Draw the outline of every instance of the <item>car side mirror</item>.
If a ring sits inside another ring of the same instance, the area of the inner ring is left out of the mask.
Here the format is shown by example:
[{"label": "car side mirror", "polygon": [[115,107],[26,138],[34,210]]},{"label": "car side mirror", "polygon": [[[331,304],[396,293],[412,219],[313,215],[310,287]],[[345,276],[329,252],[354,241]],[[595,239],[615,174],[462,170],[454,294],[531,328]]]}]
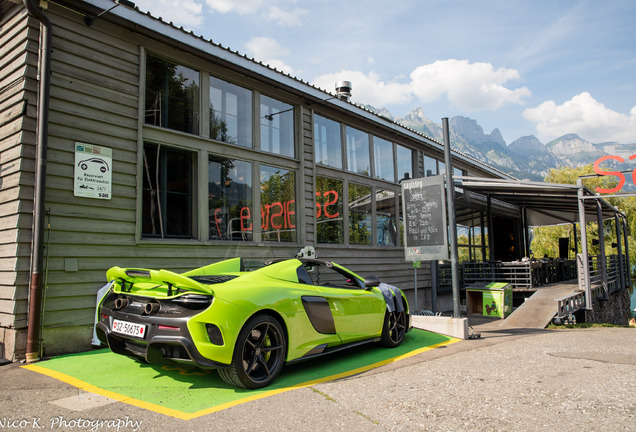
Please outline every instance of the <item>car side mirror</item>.
[{"label": "car side mirror", "polygon": [[375,276],[370,276],[366,278],[365,277],[364,284],[366,288],[369,288],[376,287],[380,284],[380,280]]}]

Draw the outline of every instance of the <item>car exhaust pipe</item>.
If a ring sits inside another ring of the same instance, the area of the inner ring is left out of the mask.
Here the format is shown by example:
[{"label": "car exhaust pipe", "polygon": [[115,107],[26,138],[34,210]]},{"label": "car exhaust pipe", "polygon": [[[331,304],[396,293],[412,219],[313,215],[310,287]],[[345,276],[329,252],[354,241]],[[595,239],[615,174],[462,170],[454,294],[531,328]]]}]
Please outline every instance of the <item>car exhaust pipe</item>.
[{"label": "car exhaust pipe", "polygon": [[114,303],[114,307],[116,310],[120,310],[128,306],[129,302],[127,298],[118,297],[115,301]]},{"label": "car exhaust pipe", "polygon": [[160,307],[160,304],[155,302],[150,302],[145,305],[144,312],[147,316],[148,315],[154,314],[159,311]]}]

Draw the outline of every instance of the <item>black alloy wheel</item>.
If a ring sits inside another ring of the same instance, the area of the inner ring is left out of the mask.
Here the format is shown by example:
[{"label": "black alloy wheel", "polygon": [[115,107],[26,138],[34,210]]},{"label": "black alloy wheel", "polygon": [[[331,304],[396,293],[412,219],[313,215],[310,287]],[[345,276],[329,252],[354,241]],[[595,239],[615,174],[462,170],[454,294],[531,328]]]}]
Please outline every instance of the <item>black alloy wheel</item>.
[{"label": "black alloy wheel", "polygon": [[381,336],[380,345],[391,348],[399,346],[402,342],[406,333],[408,322],[408,315],[406,311],[398,312],[395,310],[392,312],[386,312],[384,322],[383,331]]},{"label": "black alloy wheel", "polygon": [[286,354],[286,339],[284,331],[280,323],[274,318],[268,315],[260,314],[251,318],[242,329],[236,342],[232,363],[229,368],[218,369],[219,376],[229,384],[239,387],[250,389],[256,389],[269,386],[279,374],[282,368]]}]

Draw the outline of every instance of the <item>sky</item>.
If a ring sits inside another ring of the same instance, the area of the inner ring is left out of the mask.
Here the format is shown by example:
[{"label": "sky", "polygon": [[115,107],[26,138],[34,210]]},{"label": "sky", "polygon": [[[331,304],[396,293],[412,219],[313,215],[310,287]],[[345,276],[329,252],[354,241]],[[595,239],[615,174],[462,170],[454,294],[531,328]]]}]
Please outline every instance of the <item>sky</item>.
[{"label": "sky", "polygon": [[164,20],[330,92],[334,92],[334,83],[344,79],[352,82],[352,102],[387,109],[394,116],[402,116],[420,106],[428,118],[440,124],[443,117],[465,116],[476,120],[488,134],[497,127],[508,145],[520,137],[534,135],[545,144],[565,134],[574,133],[591,142],[636,143],[636,0],[384,0],[135,0],[138,8]]}]

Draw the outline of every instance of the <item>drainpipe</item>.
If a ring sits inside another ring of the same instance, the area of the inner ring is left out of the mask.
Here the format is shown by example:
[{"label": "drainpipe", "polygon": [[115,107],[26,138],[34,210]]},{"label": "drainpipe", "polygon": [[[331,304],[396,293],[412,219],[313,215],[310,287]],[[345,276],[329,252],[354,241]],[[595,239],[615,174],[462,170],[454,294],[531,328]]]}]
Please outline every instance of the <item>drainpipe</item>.
[{"label": "drainpipe", "polygon": [[34,362],[40,360],[41,344],[42,304],[43,288],[43,273],[44,219],[45,215],[44,206],[45,198],[47,149],[48,141],[48,125],[51,60],[51,22],[41,9],[34,4],[32,0],[24,0],[24,5],[28,12],[40,22],[39,85],[39,91],[37,121],[37,133],[36,164],[31,254],[32,260],[29,299],[26,359],[27,363]]}]

